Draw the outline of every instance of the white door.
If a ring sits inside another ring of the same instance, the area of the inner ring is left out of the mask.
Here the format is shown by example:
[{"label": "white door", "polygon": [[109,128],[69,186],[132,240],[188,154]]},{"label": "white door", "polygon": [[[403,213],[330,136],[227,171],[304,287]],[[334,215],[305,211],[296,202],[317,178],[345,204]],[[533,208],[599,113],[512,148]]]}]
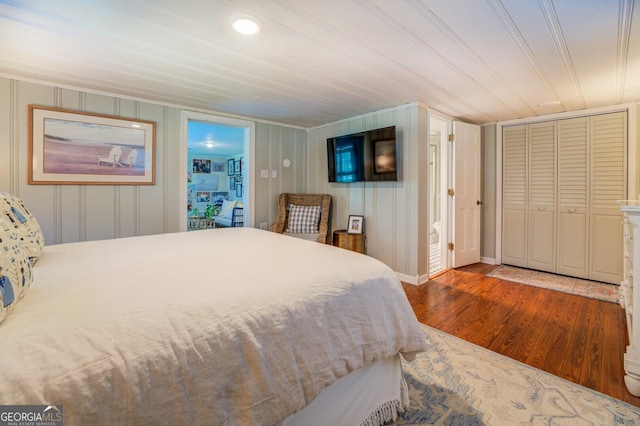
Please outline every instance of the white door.
[{"label": "white door", "polygon": [[589,165],[589,117],[579,117],[578,118],[559,120],[558,125],[557,163],[558,167],[557,179],[558,207],[557,226],[557,263],[556,272],[560,274],[584,278],[588,278],[589,228],[589,178],[590,174]]},{"label": "white door", "polygon": [[549,272],[556,272],[556,249],[555,245],[556,227],[556,127],[555,122],[529,124],[528,165],[528,238],[528,267]]},{"label": "white door", "polygon": [[502,263],[523,267],[527,267],[527,176],[527,151],[528,125],[519,125],[517,126],[507,126],[503,128],[503,199],[502,242]]},{"label": "white door", "polygon": [[454,227],[453,231],[454,239],[454,244],[452,264],[453,268],[480,262],[480,215],[482,204],[480,191],[481,187],[480,160],[480,126],[459,122],[453,122],[454,143],[454,156],[453,160],[454,168]]}]

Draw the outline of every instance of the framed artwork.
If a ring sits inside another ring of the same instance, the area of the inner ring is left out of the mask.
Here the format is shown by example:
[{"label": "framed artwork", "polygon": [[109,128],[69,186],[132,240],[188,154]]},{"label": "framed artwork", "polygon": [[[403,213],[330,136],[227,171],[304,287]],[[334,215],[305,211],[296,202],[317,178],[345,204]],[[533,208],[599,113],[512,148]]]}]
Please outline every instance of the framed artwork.
[{"label": "framed artwork", "polygon": [[196,194],[196,199],[198,203],[200,203],[204,202],[209,203],[211,199],[211,192],[199,191]]},{"label": "framed artwork", "polygon": [[75,111],[43,106],[29,105],[28,146],[28,184],[155,185],[155,131],[156,123],[151,121]]},{"label": "framed artwork", "polygon": [[228,192],[211,192],[211,197],[210,202],[214,205],[219,208],[222,206],[224,199],[225,201],[228,197]]},{"label": "framed artwork", "polygon": [[211,173],[212,167],[211,160],[209,159],[195,159],[195,157],[192,161],[192,172],[195,173]]},{"label": "framed artwork", "polygon": [[384,140],[382,141],[376,141],[374,147],[374,153],[375,159],[374,164],[376,173],[387,173],[396,171],[395,142],[395,140]]},{"label": "framed artwork", "polygon": [[242,197],[243,195],[243,187],[242,183],[236,183],[235,189],[236,191],[236,197]]},{"label": "framed artwork", "polygon": [[201,174],[199,175],[194,175],[193,181],[197,186],[197,190],[202,191],[218,191],[218,175],[212,174]]},{"label": "framed artwork", "polygon": [[230,178],[229,186],[230,190],[235,190],[236,186],[236,181],[235,177],[230,177],[229,180]]},{"label": "framed artwork", "polygon": [[362,234],[364,229],[364,216],[358,215],[349,215],[347,233],[352,234]]},{"label": "framed artwork", "polygon": [[211,164],[211,168],[212,172],[224,172],[224,162],[212,162]]},{"label": "framed artwork", "polygon": [[238,174],[242,174],[242,158],[238,159],[240,160],[235,160],[235,173]]},{"label": "framed artwork", "polygon": [[235,173],[234,160],[232,159],[228,159],[227,162],[228,176],[233,176]]}]

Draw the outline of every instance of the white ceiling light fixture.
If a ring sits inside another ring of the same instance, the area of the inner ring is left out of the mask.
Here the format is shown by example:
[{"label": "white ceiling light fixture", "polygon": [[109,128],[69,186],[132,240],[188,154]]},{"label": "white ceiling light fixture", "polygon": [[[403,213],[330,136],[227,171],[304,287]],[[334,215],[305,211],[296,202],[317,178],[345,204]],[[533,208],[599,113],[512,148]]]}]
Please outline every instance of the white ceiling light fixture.
[{"label": "white ceiling light fixture", "polygon": [[260,32],[261,26],[259,20],[253,16],[246,14],[235,14],[230,18],[230,22],[233,29],[237,32],[244,35],[255,35]]},{"label": "white ceiling light fixture", "polygon": [[550,100],[542,102],[536,105],[539,107],[543,107],[556,106],[561,104],[561,101],[559,100]]}]

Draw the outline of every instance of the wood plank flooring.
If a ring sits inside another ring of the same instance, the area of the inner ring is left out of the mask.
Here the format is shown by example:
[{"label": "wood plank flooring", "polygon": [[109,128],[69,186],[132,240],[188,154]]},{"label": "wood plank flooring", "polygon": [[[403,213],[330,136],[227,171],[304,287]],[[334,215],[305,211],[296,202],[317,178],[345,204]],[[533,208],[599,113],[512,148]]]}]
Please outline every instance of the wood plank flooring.
[{"label": "wood plank flooring", "polygon": [[420,286],[403,284],[407,296],[420,322],[537,368],[639,407],[640,399],[630,394],[624,384],[623,356],[628,340],[624,310],[617,304],[506,281],[486,276],[495,266],[479,263],[447,272]]}]

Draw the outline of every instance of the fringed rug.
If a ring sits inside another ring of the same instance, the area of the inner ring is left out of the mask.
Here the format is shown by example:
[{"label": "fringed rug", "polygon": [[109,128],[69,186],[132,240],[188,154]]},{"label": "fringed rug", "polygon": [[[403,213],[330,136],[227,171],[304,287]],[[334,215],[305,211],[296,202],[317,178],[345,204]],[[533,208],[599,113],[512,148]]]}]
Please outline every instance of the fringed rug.
[{"label": "fringed rug", "polygon": [[486,275],[492,277],[524,284],[558,291],[615,303],[619,303],[619,286],[615,285],[548,273],[505,265],[501,265]]},{"label": "fringed rug", "polygon": [[631,405],[565,380],[424,325],[426,339],[429,347],[427,352],[418,354],[413,362],[403,361],[403,371],[409,388],[410,408],[393,424],[404,425],[615,425],[640,425],[640,409]]}]

